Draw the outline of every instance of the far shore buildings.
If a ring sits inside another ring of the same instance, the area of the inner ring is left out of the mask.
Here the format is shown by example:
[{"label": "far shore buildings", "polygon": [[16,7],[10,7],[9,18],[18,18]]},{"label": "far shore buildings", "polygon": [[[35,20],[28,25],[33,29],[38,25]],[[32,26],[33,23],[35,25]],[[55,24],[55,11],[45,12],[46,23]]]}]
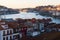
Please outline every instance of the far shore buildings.
[{"label": "far shore buildings", "polygon": [[0,4],[0,15],[12,14],[16,14],[19,13],[19,10],[17,9],[8,8],[4,6],[1,6]]},{"label": "far shore buildings", "polygon": [[[18,9],[14,9],[3,6],[0,5],[0,21],[2,18],[1,14],[2,15],[7,15],[12,14],[16,14],[20,13]],[[6,16],[2,17],[5,18],[5,17]]]},{"label": "far shore buildings", "polygon": [[39,6],[35,8],[37,11],[43,14],[55,16],[60,16],[60,5],[53,6],[49,5],[47,6]]}]

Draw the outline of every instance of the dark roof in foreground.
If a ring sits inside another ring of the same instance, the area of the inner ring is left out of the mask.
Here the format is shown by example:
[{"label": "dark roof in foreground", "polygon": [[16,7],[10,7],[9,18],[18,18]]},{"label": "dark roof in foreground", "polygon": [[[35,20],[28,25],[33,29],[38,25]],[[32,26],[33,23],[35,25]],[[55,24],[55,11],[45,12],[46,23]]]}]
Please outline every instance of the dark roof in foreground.
[{"label": "dark roof in foreground", "polygon": [[60,32],[49,32],[51,33],[46,33],[39,35],[41,36],[31,37],[25,37],[20,40],[26,40],[24,39],[29,40],[60,40]]}]

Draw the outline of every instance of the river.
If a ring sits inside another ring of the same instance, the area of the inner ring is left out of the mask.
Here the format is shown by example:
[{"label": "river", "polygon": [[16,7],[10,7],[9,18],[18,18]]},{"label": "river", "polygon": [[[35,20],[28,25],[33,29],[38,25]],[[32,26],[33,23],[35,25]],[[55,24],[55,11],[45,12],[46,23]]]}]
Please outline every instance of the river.
[{"label": "river", "polygon": [[56,18],[50,17],[39,15],[39,13],[29,13],[25,12],[21,12],[18,14],[13,14],[9,15],[11,14],[7,15],[1,15],[1,18],[6,19],[12,18],[13,19],[19,18],[26,19],[33,19],[31,18],[41,19],[46,18],[44,19],[49,18],[53,19],[52,20],[52,22],[59,24],[60,24],[60,19]]}]

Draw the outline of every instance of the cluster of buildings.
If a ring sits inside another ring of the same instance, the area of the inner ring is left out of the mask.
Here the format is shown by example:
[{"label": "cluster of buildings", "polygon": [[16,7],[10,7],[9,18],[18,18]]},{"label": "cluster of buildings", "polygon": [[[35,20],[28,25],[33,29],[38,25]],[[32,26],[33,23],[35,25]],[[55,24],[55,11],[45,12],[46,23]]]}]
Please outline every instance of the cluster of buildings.
[{"label": "cluster of buildings", "polygon": [[51,23],[46,26],[45,24],[45,28],[46,32],[51,32],[52,31],[56,32],[60,32],[60,24],[52,23]]},{"label": "cluster of buildings", "polygon": [[19,13],[19,10],[10,8],[8,8],[4,6],[1,6],[0,4],[0,15],[12,14],[15,14]]},{"label": "cluster of buildings", "polygon": [[[53,21],[50,19],[48,18],[48,19],[35,19],[35,18],[32,18],[32,19],[20,19],[20,18],[17,18],[16,20],[12,20],[12,19],[11,20],[8,20],[6,19],[6,20],[0,20],[0,40],[20,40],[20,38],[22,38],[25,34],[22,33],[26,32],[26,34],[29,34],[29,31],[31,33],[32,32],[33,33],[34,31],[39,31],[40,33],[44,33],[44,32],[51,32],[51,31],[60,31],[60,24],[55,24],[50,21]],[[29,36],[29,35],[26,35]],[[30,35],[31,36],[31,35]]]},{"label": "cluster of buildings", "polygon": [[60,16],[60,5],[54,6],[49,5],[47,6],[40,6],[36,7],[36,10],[40,12],[41,13],[45,13],[46,15],[50,14],[48,15],[56,16]]},{"label": "cluster of buildings", "polygon": [[41,10],[48,11],[53,10],[60,11],[60,5],[52,6],[54,5],[50,5],[46,6],[39,6],[35,8],[40,11]]},{"label": "cluster of buildings", "polygon": [[[44,23],[46,23],[50,22],[52,20],[49,19],[47,19],[43,20],[45,19],[40,19],[36,20],[35,18],[31,19],[18,19],[10,21],[2,20],[0,22],[0,40],[20,40],[20,39],[22,36],[22,32],[25,32],[23,30],[27,29],[27,32],[31,32],[36,31],[44,32]],[[46,22],[44,22],[44,21],[45,21]]]},{"label": "cluster of buildings", "polygon": [[38,6],[35,8],[26,8],[20,9],[20,11],[27,12],[39,12],[41,14],[46,15],[55,16],[59,17],[60,15],[60,5],[52,6],[54,5],[50,5],[46,6]]},{"label": "cluster of buildings", "polygon": [[[12,19],[1,19],[0,22],[0,40],[20,40],[25,34],[25,37],[27,33],[27,36],[33,36],[29,33],[32,33],[36,31],[41,32],[39,33],[43,33],[56,32],[60,32],[60,24],[52,23],[52,20],[50,18],[44,19],[34,19],[36,18],[28,19],[24,19],[18,18],[14,20]],[[23,9],[20,11],[29,12],[35,12],[33,11],[37,12],[37,11],[41,13],[46,13],[56,16],[56,15],[59,16],[60,14],[60,6],[52,6],[48,5],[50,6],[40,6],[35,8],[31,8]],[[0,6],[0,15],[5,14],[3,15],[8,14],[12,14],[19,13],[19,10],[15,9],[8,8],[3,6]]]},{"label": "cluster of buildings", "polygon": [[35,8],[23,8],[19,10],[22,12],[35,12]]}]

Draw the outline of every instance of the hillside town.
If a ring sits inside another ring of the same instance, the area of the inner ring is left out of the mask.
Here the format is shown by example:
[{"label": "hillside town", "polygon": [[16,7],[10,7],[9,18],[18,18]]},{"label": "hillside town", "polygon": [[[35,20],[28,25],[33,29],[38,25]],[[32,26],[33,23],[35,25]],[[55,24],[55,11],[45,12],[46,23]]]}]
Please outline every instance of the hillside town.
[{"label": "hillside town", "polygon": [[[41,18],[36,19],[38,18],[32,18],[28,19],[30,18],[26,19],[26,18],[25,19],[21,18],[11,19],[12,18],[8,19],[2,19],[1,17],[0,22],[0,40],[60,40],[60,24],[58,24],[51,21],[54,21],[50,18],[49,18],[44,19],[46,18],[39,19]],[[27,12],[27,14],[30,12],[31,14],[30,15],[33,13],[31,12],[35,13],[39,13],[39,15],[45,15],[57,17],[60,17],[60,5],[54,6],[49,5],[47,6],[38,6],[34,8],[30,8],[16,9],[9,8],[2,6],[0,6],[0,15],[7,15],[16,14],[20,14],[22,12]],[[24,16],[25,18],[27,15]],[[28,16],[30,17],[29,14]],[[16,15],[15,17],[17,17]]]},{"label": "hillside town", "polygon": [[13,14],[19,13],[19,10],[18,9],[14,9],[3,6],[0,5],[0,15],[4,15]]},{"label": "hillside town", "polygon": [[47,15],[60,18],[60,5],[52,6],[54,5],[49,5],[47,6],[38,6],[34,8],[26,8],[20,9],[20,11],[27,12],[39,12],[39,14],[43,15]]}]

